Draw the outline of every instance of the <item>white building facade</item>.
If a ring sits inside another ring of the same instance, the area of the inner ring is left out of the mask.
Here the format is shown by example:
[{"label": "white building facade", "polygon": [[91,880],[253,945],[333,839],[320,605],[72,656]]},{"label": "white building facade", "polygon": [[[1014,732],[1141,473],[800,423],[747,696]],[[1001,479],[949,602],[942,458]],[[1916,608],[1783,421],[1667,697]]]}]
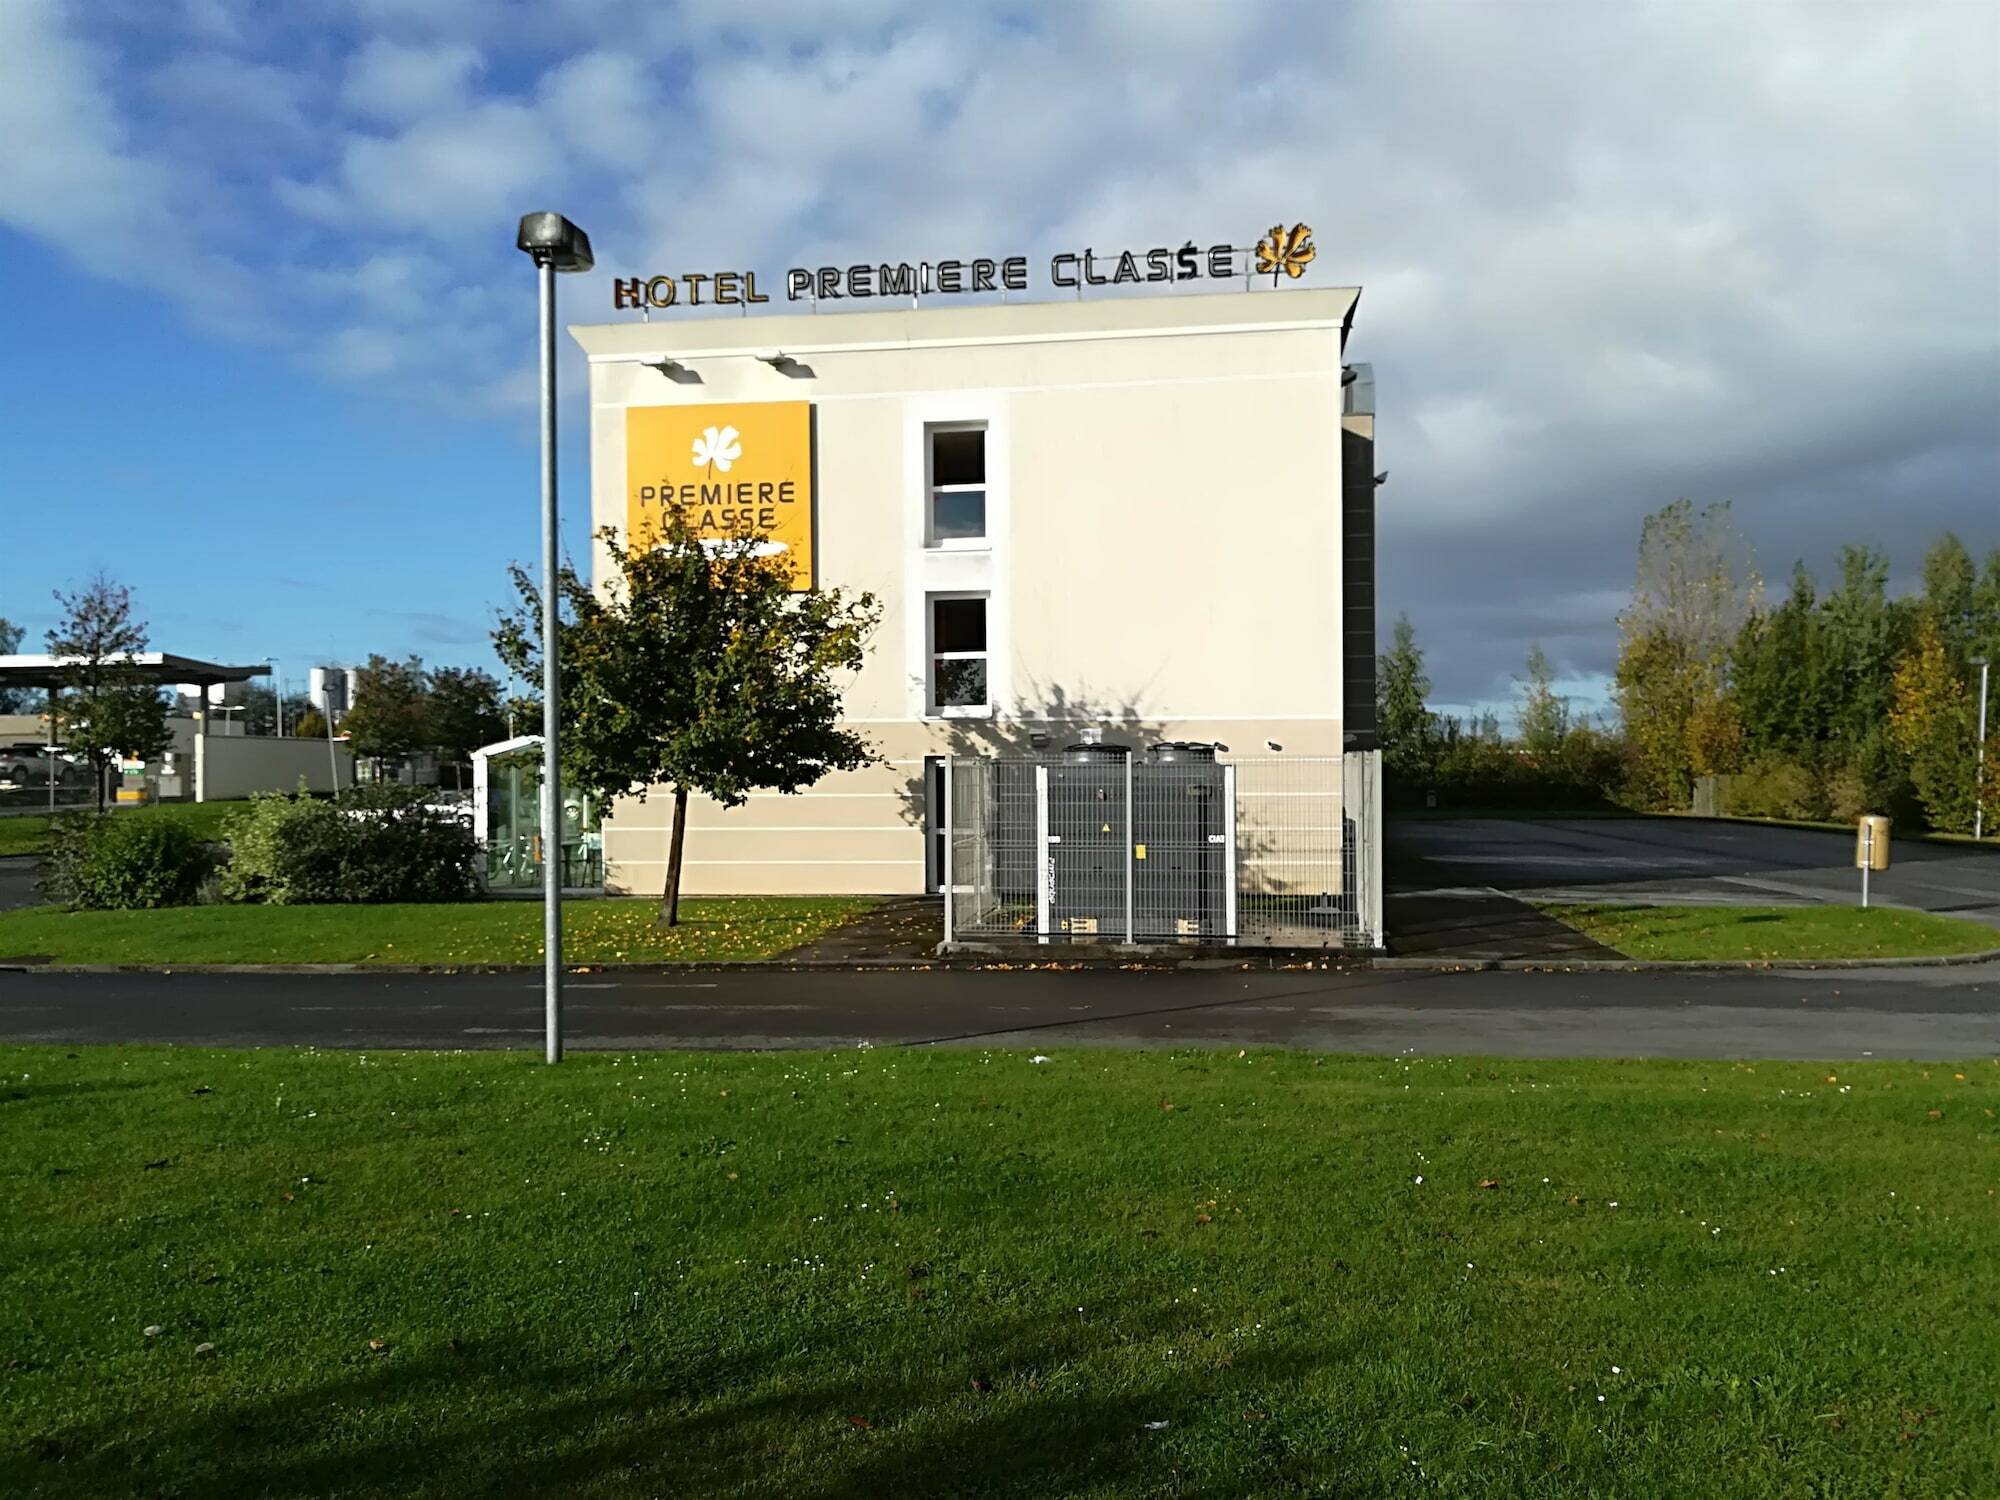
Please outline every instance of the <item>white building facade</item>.
[{"label": "white building facade", "polygon": [[[874,744],[880,761],[795,795],[759,794],[737,810],[693,802],[683,881],[688,893],[913,893],[938,887],[942,756],[1040,754],[1091,736],[1144,748],[1155,741],[1221,742],[1238,755],[1326,759],[1374,751],[1373,379],[1343,364],[1358,291],[1334,288],[625,323],[571,329],[590,361],[592,526],[626,529],[660,503],[743,502],[784,537],[818,584],[874,592],[885,611],[866,663],[844,695],[850,723]],[[611,890],[654,894],[665,880],[671,799],[620,802],[604,822],[605,877]]]}]

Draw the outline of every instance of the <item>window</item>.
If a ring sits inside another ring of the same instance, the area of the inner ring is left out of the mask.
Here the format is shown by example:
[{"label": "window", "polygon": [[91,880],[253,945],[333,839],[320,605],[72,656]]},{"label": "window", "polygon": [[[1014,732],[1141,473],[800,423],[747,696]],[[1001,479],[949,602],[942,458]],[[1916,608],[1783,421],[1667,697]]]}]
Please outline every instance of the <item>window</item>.
[{"label": "window", "polygon": [[986,543],[986,497],[985,428],[981,426],[928,427],[928,494],[927,545],[942,548],[983,547]]},{"label": "window", "polygon": [[931,710],[941,715],[982,713],[989,709],[987,629],[987,600],[985,596],[941,595],[930,598]]}]

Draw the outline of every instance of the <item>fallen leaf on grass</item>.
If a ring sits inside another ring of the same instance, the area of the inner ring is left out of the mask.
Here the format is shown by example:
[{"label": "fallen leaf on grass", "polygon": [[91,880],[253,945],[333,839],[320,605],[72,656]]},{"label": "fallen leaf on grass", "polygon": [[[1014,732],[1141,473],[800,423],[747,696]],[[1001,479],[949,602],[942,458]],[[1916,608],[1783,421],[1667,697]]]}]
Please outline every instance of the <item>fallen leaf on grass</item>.
[{"label": "fallen leaf on grass", "polygon": [[1205,1213],[1200,1213],[1195,1216],[1194,1221],[1197,1225],[1205,1225],[1212,1222],[1212,1216]]},{"label": "fallen leaf on grass", "polygon": [[850,1415],[847,1419],[852,1426],[858,1429],[869,1429],[872,1425],[870,1421],[864,1417],[857,1415]]},{"label": "fallen leaf on grass", "polygon": [[970,1381],[971,1389],[978,1394],[988,1394],[994,1389],[990,1378],[974,1375]]},{"label": "fallen leaf on grass", "polygon": [[1159,1108],[1163,1111],[1172,1111],[1175,1107],[1172,1101],[1163,1098],[1159,1103]]},{"label": "fallen leaf on grass", "polygon": [[157,1170],[172,1165],[172,1158],[164,1158],[143,1163],[143,1170]]},{"label": "fallen leaf on grass", "polygon": [[1487,1178],[1479,1181],[1477,1185],[1480,1189],[1484,1190],[1497,1189],[1502,1185],[1498,1179]]},{"label": "fallen leaf on grass", "polygon": [[1942,1109],[1932,1108],[1927,1111],[1928,1118],[1940,1120],[1944,1117]]},{"label": "fallen leaf on grass", "polygon": [[378,1337],[379,1338],[372,1338],[368,1340],[368,1347],[371,1351],[380,1352],[387,1348],[386,1341]]}]

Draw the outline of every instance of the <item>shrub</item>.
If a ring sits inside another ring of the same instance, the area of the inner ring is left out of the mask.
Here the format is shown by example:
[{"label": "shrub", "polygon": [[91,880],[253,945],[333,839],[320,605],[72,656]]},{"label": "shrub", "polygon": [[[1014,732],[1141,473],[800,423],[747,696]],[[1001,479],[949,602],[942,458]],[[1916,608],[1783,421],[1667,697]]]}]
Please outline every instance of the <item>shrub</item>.
[{"label": "shrub", "polygon": [[100,909],[132,909],[191,904],[216,863],[209,846],[181,822],[168,817],[129,813],[65,813],[52,820],[42,883],[47,894],[57,902],[76,907]]},{"label": "shrub", "polygon": [[1754,759],[1741,771],[1728,778],[1725,810],[1732,815],[1793,820],[1813,820],[1824,807],[1819,781],[1805,767],[1779,757],[1767,756]]},{"label": "shrub", "polygon": [[382,784],[353,792],[332,803],[278,793],[252,797],[250,806],[225,822],[233,857],[221,884],[229,900],[281,904],[428,902],[467,900],[478,894],[474,835],[463,817],[428,804],[424,790]]}]

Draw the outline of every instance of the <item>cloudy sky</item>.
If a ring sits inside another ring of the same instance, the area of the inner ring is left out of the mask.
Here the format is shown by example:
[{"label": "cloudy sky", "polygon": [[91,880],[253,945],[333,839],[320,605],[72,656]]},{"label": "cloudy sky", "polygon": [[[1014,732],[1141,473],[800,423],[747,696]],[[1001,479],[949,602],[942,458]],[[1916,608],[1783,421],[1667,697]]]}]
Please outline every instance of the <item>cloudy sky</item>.
[{"label": "cloudy sky", "polygon": [[[1315,284],[1363,287],[1351,356],[1375,363],[1381,405],[1383,614],[1410,613],[1445,703],[1503,699],[1531,641],[1541,640],[1582,697],[1602,689],[1641,515],[1678,496],[1731,501],[1771,576],[1853,539],[1887,547],[1906,580],[1930,537],[1952,527],[1977,551],[2000,545],[2000,15],[1992,3],[1326,3],[1177,0],[938,5],[929,1],[300,0],[282,7],[215,0],[0,0],[0,291],[14,348],[0,376],[0,611],[40,636],[51,590],[102,567],[136,586],[160,644],[194,653],[307,661],[416,650],[434,661],[482,661],[505,562],[535,553],[531,270],[510,244],[520,211],[557,206],[591,230],[600,272],[565,282],[570,320],[606,317],[612,274],[753,266],[769,287],[788,265],[1022,251],[1040,288],[1054,249],[1234,240],[1281,218],[1316,226]],[[582,497],[580,361],[565,366],[566,484]]]}]

